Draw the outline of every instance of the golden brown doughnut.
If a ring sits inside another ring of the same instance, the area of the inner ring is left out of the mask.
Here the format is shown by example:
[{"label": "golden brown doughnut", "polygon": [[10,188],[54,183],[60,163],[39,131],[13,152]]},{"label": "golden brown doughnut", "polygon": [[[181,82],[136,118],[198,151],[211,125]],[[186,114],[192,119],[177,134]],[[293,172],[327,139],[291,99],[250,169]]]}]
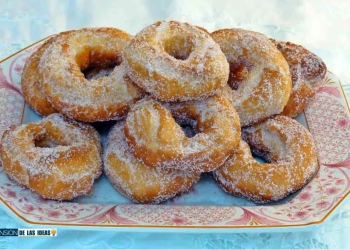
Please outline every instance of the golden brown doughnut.
[{"label": "golden brown doughnut", "polygon": [[[69,33],[58,38],[51,44],[47,48],[40,61],[39,70],[43,78],[43,85],[45,93],[55,109],[66,116],[74,119],[89,122],[111,120],[124,116],[129,109],[131,105],[142,97],[143,91],[132,82],[126,74],[124,65],[121,56],[122,51],[131,38],[129,34],[114,28],[89,28],[69,32]],[[111,74],[107,76],[94,79],[86,80],[82,71],[90,67],[103,66],[110,65],[117,62],[122,64],[115,67]]]},{"label": "golden brown doughnut", "polygon": [[273,115],[278,114],[282,111],[289,98],[291,89],[291,79],[288,65],[283,56],[266,36],[256,32],[239,29],[223,29],[212,33],[213,39],[219,44],[227,59],[230,65],[230,76],[227,84],[231,87],[226,86],[223,91],[225,96],[230,98],[233,105],[239,114],[242,127],[257,123],[262,121]]},{"label": "golden brown doughnut", "polygon": [[[220,96],[216,95],[203,100],[191,101],[184,103],[171,103],[163,104],[151,99],[146,99],[142,100],[135,105],[127,115],[125,127],[125,135],[128,142],[132,147],[135,157],[141,159],[147,166],[179,169],[188,171],[203,172],[208,172],[213,170],[222,164],[235,149],[238,145],[240,138],[240,127],[238,114],[228,100]],[[172,116],[172,115],[182,124],[192,124],[198,132],[194,137],[188,138]]]},{"label": "golden brown doughnut", "polygon": [[[67,34],[74,31],[67,31],[50,38],[43,44],[30,56],[25,65],[21,79],[21,84],[22,88],[23,96],[25,100],[32,109],[40,115],[45,116],[58,112],[52,105],[48,100],[44,91],[41,84],[42,80],[40,76],[38,68],[40,60],[47,47],[58,37]],[[100,77],[109,75],[113,70],[115,66],[102,66],[89,69],[84,72],[85,77],[87,80],[99,78]]]},{"label": "golden brown doughnut", "polygon": [[220,48],[213,40],[208,33],[198,28],[187,23],[181,23],[174,21],[162,21],[147,27],[137,34],[132,40],[126,48],[124,52],[124,58],[126,62],[127,72],[131,80],[159,100],[166,101],[183,101],[202,98],[213,95],[217,90],[225,85],[228,78],[229,68],[225,57]]},{"label": "golden brown doughnut", "polygon": [[284,56],[289,66],[292,79],[292,91],[288,102],[281,114],[286,116],[295,117],[304,110],[312,99],[325,77],[327,71],[327,67],[321,58],[309,51],[301,45],[297,45],[290,42],[282,42],[270,39]]},{"label": "golden brown doughnut", "polygon": [[57,113],[57,112],[52,105],[48,100],[42,88],[41,81],[39,74],[38,68],[40,60],[43,54],[47,48],[53,41],[54,37],[49,38],[44,44],[40,46],[38,50],[33,53],[26,62],[21,79],[21,84],[22,88],[23,96],[25,100],[31,108],[39,114],[45,116],[49,115],[53,113]]},{"label": "golden brown doughnut", "polygon": [[130,199],[139,203],[159,203],[169,199],[177,195],[188,191],[200,178],[200,174],[186,172],[179,170],[148,167],[134,157],[126,141],[124,133],[124,122],[118,122],[109,132],[103,157],[104,165],[104,171],[109,180],[118,191]]},{"label": "golden brown doughnut", "polygon": [[0,151],[0,157],[6,174],[18,183],[34,191],[45,198],[59,200],[69,200],[81,195],[86,195],[91,193],[94,179],[98,178],[102,171],[102,161],[101,156],[102,152],[99,134],[92,126],[78,123],[63,117],[61,114],[51,114],[37,123],[15,126],[5,131],[2,137]]},{"label": "golden brown doughnut", "polygon": [[[279,200],[300,189],[314,177],[318,170],[317,157],[314,144],[310,133],[301,125],[297,121],[285,116],[277,116],[277,117],[269,119],[262,123],[242,129],[242,137],[245,141],[241,140],[238,150],[223,165],[214,171],[214,177],[222,188],[227,192],[233,195],[247,198],[255,202],[260,203]],[[252,156],[251,150],[256,155],[266,160],[270,164],[258,163]]]}]

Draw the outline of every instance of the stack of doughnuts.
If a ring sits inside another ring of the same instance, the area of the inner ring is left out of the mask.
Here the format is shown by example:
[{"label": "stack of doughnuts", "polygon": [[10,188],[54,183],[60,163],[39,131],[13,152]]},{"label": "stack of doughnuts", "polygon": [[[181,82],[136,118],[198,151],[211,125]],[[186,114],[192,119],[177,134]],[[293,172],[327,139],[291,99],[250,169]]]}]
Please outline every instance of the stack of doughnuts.
[{"label": "stack of doughnuts", "polygon": [[[21,81],[24,98],[29,106],[44,118],[40,122],[11,127],[5,131],[1,139],[0,156],[6,174],[16,182],[49,199],[66,200],[91,193],[94,182],[103,171],[112,185],[123,195],[138,203],[160,203],[190,190],[200,178],[201,173],[212,172],[214,178],[224,191],[260,203],[279,200],[300,189],[311,180],[318,170],[317,156],[311,134],[292,118],[305,109],[325,77],[326,67],[320,58],[299,45],[276,41],[256,32],[239,29],[223,29],[211,33],[200,27],[174,21],[159,21],[140,31],[134,37],[116,28],[88,28],[63,32],[48,39],[29,59],[25,65]],[[116,120],[102,149],[99,133],[89,123]],[[258,163],[252,156],[262,157],[267,163]]]}]

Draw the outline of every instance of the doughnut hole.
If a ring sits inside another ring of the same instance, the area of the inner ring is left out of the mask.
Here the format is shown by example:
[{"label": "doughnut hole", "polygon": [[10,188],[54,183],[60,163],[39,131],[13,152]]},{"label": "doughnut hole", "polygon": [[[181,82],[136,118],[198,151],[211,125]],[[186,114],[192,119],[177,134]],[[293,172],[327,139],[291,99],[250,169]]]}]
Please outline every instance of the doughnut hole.
[{"label": "doughnut hole", "polygon": [[181,128],[187,138],[191,138],[198,134],[197,125],[197,124],[196,120],[192,119],[190,119],[187,117],[177,117],[173,115],[173,117],[175,121]]},{"label": "doughnut hole", "polygon": [[268,162],[263,158],[258,156],[257,156],[254,154],[252,154],[255,160],[259,163],[270,163]]},{"label": "doughnut hole", "polygon": [[111,64],[111,65],[92,67],[90,67],[82,71],[82,72],[84,75],[85,79],[90,80],[97,79],[97,78],[109,76],[110,74],[117,65],[118,67],[118,64]]},{"label": "doughnut hole", "polygon": [[45,135],[38,137],[34,139],[34,143],[35,147],[44,148],[54,148],[61,145],[56,141],[54,140],[49,136],[45,134]]},{"label": "doughnut hole", "polygon": [[107,76],[112,72],[115,67],[120,65],[122,61],[121,56],[117,53],[104,50],[98,51],[102,48],[92,48],[89,46],[83,46],[77,53],[75,57],[75,61],[84,77],[89,80],[94,79],[105,76]]},{"label": "doughnut hole", "polygon": [[228,84],[231,88],[231,89],[236,90],[239,88],[244,81],[244,80],[248,78],[249,72],[253,66],[253,64],[249,62],[245,61],[240,61],[233,63],[229,63],[230,69],[229,75]]},{"label": "doughnut hole", "polygon": [[45,131],[47,132],[34,135],[34,143],[35,147],[44,148],[54,148],[60,146],[68,146],[69,144],[66,137],[65,139],[64,136],[65,135],[59,135],[55,133],[57,132],[52,132],[51,130],[47,130]]},{"label": "doughnut hole", "polygon": [[175,36],[162,40],[163,44],[164,51],[172,57],[173,57],[178,60],[184,60],[188,59],[194,47],[193,41],[187,36],[183,36],[175,35]]},{"label": "doughnut hole", "polygon": [[278,132],[279,131],[267,130],[262,130],[260,134],[261,137],[255,138],[252,134],[246,133],[244,129],[242,132],[242,137],[250,147],[253,156],[259,158],[263,160],[267,163],[276,163],[280,161],[288,161],[291,153],[287,148],[285,143]]},{"label": "doughnut hole", "polygon": [[51,121],[47,122],[43,124],[44,127],[40,133],[37,129],[37,131],[33,133],[35,147],[42,148],[54,148],[60,146],[68,146],[72,143],[70,142],[72,138],[62,133],[61,132]]}]

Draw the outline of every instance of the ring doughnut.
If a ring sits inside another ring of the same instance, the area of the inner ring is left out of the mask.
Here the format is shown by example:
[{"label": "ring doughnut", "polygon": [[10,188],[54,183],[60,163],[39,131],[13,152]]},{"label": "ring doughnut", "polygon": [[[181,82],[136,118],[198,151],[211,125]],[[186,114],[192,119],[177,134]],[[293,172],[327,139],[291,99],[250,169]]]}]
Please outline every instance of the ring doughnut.
[{"label": "ring doughnut", "polygon": [[184,101],[212,96],[216,91],[227,83],[229,67],[225,57],[220,48],[213,40],[208,33],[199,28],[186,23],[181,23],[174,21],[167,22],[163,21],[154,24],[145,28],[135,36],[126,48],[124,52],[124,58],[126,62],[127,72],[132,81],[136,83],[147,92],[157,99],[164,101]]},{"label": "ring doughnut", "polygon": [[49,38],[44,44],[40,46],[38,50],[33,53],[26,62],[21,79],[21,84],[23,96],[25,100],[32,109],[39,114],[45,116],[49,115],[53,113],[57,113],[57,112],[52,105],[47,99],[46,95],[42,89],[41,80],[38,69],[39,63],[41,58],[43,54],[47,48],[53,41],[54,37]]},{"label": "ring doughnut", "polygon": [[[277,116],[262,123],[242,129],[242,137],[245,141],[241,140],[238,150],[223,165],[214,171],[214,177],[221,187],[227,192],[233,195],[247,198],[257,203],[262,203],[279,200],[300,189],[314,177],[318,170],[317,157],[311,135],[304,127],[294,120],[285,116]],[[251,151],[256,155],[266,160],[269,164],[258,163],[252,156]]]},{"label": "ring doughnut", "polygon": [[[46,116],[58,112],[52,105],[48,100],[44,91],[42,87],[42,81],[38,69],[39,63],[41,58],[43,54],[47,48],[58,36],[62,36],[71,32],[72,31],[67,31],[55,36],[50,38],[42,45],[30,56],[25,65],[21,79],[21,84],[22,88],[23,96],[27,103],[34,111],[43,116]],[[115,68],[107,67],[98,67],[88,71],[85,75],[85,79],[94,79],[103,76],[107,76]]]},{"label": "ring doughnut", "polygon": [[[170,168],[198,172],[209,172],[221,165],[237,147],[240,139],[240,127],[238,114],[228,100],[220,96],[216,95],[203,100],[191,101],[184,103],[174,103],[162,104],[154,100],[146,98],[137,103],[127,115],[125,127],[125,135],[128,142],[132,147],[134,156],[142,161],[148,166]],[[198,132],[194,137],[188,138],[175,120],[182,124],[189,124],[194,126]]]},{"label": "ring doughnut", "polygon": [[287,42],[282,42],[271,39],[270,40],[275,44],[277,48],[283,55],[289,65],[292,81],[292,91],[288,102],[281,114],[286,116],[295,117],[304,110],[312,99],[319,87],[320,83],[324,80],[327,70],[326,66],[322,59],[302,46]]},{"label": "ring doughnut", "polygon": [[103,157],[104,165],[104,172],[114,187],[125,196],[134,201],[140,203],[159,203],[169,199],[177,195],[188,191],[200,178],[200,174],[190,173],[183,171],[172,169],[153,168],[147,166],[135,158],[131,152],[130,148],[126,141],[124,133],[124,122],[118,122],[109,132]]},{"label": "ring doughnut", "polygon": [[63,117],[61,114],[51,114],[37,123],[34,123],[12,127],[3,133],[0,150],[0,157],[6,174],[18,183],[34,191],[45,198],[57,200],[69,200],[81,195],[86,195],[91,193],[94,180],[99,177],[102,171],[102,161],[101,157],[102,151],[99,134],[92,126],[78,123]]},{"label": "ring doughnut", "polygon": [[239,114],[242,127],[254,124],[262,121],[273,115],[278,114],[282,111],[289,98],[292,84],[288,65],[283,56],[269,40],[265,35],[255,32],[239,29],[223,29],[212,33],[213,39],[219,44],[227,59],[230,65],[230,74],[228,84],[230,87],[226,86],[223,91],[225,96],[230,98],[233,105]]},{"label": "ring doughnut", "polygon": [[[44,90],[49,100],[58,111],[68,117],[78,120],[88,122],[112,120],[124,116],[129,109],[131,105],[142,97],[143,91],[129,79],[125,72],[125,67],[122,62],[121,53],[124,48],[131,38],[129,34],[114,28],[87,28],[70,32],[64,36],[60,37],[47,48],[40,61],[39,70],[43,78],[43,84]],[[90,67],[103,66],[112,65],[110,64],[120,63],[108,76],[87,80],[82,71]]]}]

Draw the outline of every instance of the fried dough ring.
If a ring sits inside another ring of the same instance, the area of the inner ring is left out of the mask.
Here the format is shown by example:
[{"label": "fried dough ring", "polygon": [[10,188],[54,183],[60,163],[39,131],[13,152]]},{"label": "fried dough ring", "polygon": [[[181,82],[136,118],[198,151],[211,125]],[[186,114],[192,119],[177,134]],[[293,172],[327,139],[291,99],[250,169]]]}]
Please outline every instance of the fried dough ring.
[{"label": "fried dough ring", "polygon": [[231,87],[226,86],[223,91],[225,96],[229,98],[239,114],[242,127],[254,124],[262,121],[275,114],[279,114],[287,103],[289,98],[292,84],[288,65],[283,56],[269,40],[265,35],[255,32],[239,29],[223,29],[212,33],[213,39],[219,44],[227,59],[230,65],[230,76],[227,84]]},{"label": "fried dough ring", "polygon": [[[122,51],[132,37],[128,34],[115,28],[88,28],[69,32],[70,33],[58,38],[51,44],[47,48],[40,61],[39,68],[43,78],[43,84],[44,90],[49,100],[58,111],[68,117],[78,120],[89,122],[111,120],[124,116],[130,107],[134,103],[142,97],[143,91],[126,76],[124,64],[122,62],[121,55]],[[115,67],[111,74],[107,76],[94,79],[87,80],[81,71],[89,67],[110,65],[117,62],[122,63]]]},{"label": "fried dough ring", "polygon": [[286,116],[295,117],[304,110],[312,99],[325,77],[327,70],[326,66],[322,59],[305,48],[303,46],[294,44],[290,42],[282,42],[271,39],[270,40],[275,44],[277,48],[284,56],[289,66],[292,79],[292,89],[290,97],[286,106],[281,114]]},{"label": "fried dough ring", "polygon": [[34,123],[12,127],[4,132],[1,143],[0,154],[5,173],[12,179],[18,183],[34,191],[45,198],[57,200],[69,200],[81,195],[86,195],[91,193],[94,180],[99,177],[102,171],[102,161],[101,157],[102,151],[99,134],[92,126],[78,123],[63,117],[61,114],[51,114],[37,123]]},{"label": "fried dough ring", "polygon": [[[137,103],[127,115],[125,127],[125,135],[128,142],[132,147],[135,157],[141,159],[147,166],[179,169],[183,170],[199,172],[208,172],[213,170],[222,164],[235,149],[238,145],[240,138],[240,127],[238,114],[228,100],[220,96],[216,95],[207,99],[175,104],[163,104],[151,99],[145,99]],[[176,122],[172,115],[181,123],[190,124],[194,125],[199,133],[191,138],[186,137],[180,126]]]},{"label": "fried dough ring", "polygon": [[[25,65],[21,79],[21,83],[23,95],[24,98],[27,103],[34,111],[43,116],[47,116],[54,113],[58,112],[52,105],[47,98],[42,86],[42,81],[41,76],[38,69],[41,57],[49,45],[58,37],[59,37],[74,31],[67,31],[50,38],[43,44],[30,56]],[[96,67],[89,71],[85,74],[85,78],[89,80],[109,75],[113,70],[115,68],[108,65],[103,65],[105,66]]]},{"label": "fried dough ring", "polygon": [[129,146],[126,141],[124,133],[124,122],[118,122],[111,130],[108,135],[107,141],[103,157],[104,161],[104,172],[110,181],[117,190],[125,196],[134,201],[140,203],[159,203],[167,200],[177,195],[188,191],[200,178],[200,174],[186,172],[179,170],[148,167],[134,157]]},{"label": "fried dough ring", "polygon": [[163,101],[184,101],[212,96],[217,90],[225,85],[228,78],[229,68],[225,57],[220,48],[213,40],[208,33],[202,29],[189,24],[172,21],[167,22],[163,21],[154,24],[145,28],[135,36],[126,48],[124,52],[128,75],[138,85],[157,99]]},{"label": "fried dough ring", "polygon": [[[277,116],[277,117],[269,119],[262,123],[242,129],[242,137],[245,141],[241,140],[237,152],[230,157],[223,165],[213,172],[216,180],[225,191],[233,195],[247,198],[257,203],[262,203],[279,200],[300,189],[314,177],[318,170],[317,157],[313,141],[311,135],[304,127],[294,120],[285,116]],[[266,160],[269,164],[259,163],[252,157],[251,150],[256,155]]]},{"label": "fried dough ring", "polygon": [[42,88],[40,75],[38,69],[39,63],[42,56],[45,51],[50,44],[54,41],[54,37],[51,37],[32,54],[27,61],[25,65],[21,79],[21,84],[23,96],[25,100],[32,109],[40,115],[45,116],[58,112],[47,99],[46,95]]}]

